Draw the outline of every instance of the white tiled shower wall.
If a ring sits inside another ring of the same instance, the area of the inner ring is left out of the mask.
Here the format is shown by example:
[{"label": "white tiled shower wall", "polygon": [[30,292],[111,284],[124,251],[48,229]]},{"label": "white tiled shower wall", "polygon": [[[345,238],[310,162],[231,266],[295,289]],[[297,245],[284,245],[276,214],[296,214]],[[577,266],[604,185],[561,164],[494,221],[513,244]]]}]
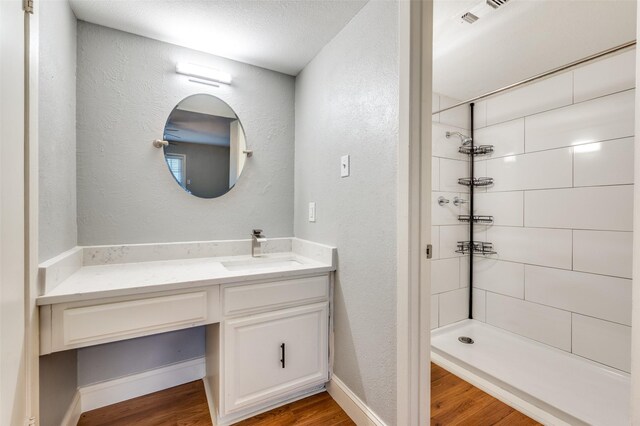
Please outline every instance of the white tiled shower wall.
[{"label": "white tiled shower wall", "polygon": [[[630,371],[631,278],[632,240],[635,51],[628,51],[478,103],[475,108],[475,143],[495,145],[495,152],[490,156],[476,158],[476,175],[494,177],[495,183],[491,188],[477,190],[475,214],[494,215],[494,225],[479,229],[476,239],[492,242],[498,254],[474,261],[474,318],[624,371]],[[438,260],[434,262],[433,288],[439,327],[466,317],[466,296],[460,262],[457,274]],[[434,225],[452,222],[454,217],[434,203]],[[433,234],[440,237],[439,259],[453,257],[448,251],[449,242],[442,243],[443,226],[436,226]],[[434,123],[434,156],[440,135],[452,128]],[[458,277],[458,290],[442,284],[453,282]],[[440,157],[439,177],[446,176]]]},{"label": "white tiled shower wall", "polygon": [[[453,204],[455,196],[468,202],[468,189],[458,184],[458,178],[469,175],[469,156],[459,154],[460,139],[456,137],[447,140],[445,136],[446,131],[458,132],[470,135],[470,119],[468,106],[462,106],[433,116],[432,161],[432,242],[434,249],[432,268],[431,327],[435,328],[468,318],[468,256],[462,256],[455,253],[457,240],[468,240],[468,226],[461,224],[458,220],[458,215],[463,213],[463,209]],[[456,99],[434,94],[432,107],[434,111],[458,103]],[[450,201],[444,206],[439,206],[438,201],[439,196]]]}]

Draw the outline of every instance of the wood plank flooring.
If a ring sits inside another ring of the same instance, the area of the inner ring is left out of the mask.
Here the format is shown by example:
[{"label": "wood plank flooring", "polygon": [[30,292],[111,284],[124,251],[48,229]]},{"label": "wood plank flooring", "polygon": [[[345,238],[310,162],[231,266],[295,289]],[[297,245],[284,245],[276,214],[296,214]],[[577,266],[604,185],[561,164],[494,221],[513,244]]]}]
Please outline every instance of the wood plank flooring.
[{"label": "wood plank flooring", "polygon": [[80,418],[78,426],[129,426],[133,425],[156,426],[212,426],[203,381],[199,380],[111,405],[83,413]]},{"label": "wood plank flooring", "polygon": [[[179,426],[212,426],[203,383],[200,380],[87,412],[82,414],[78,426]],[[319,394],[294,402],[238,423],[237,426],[287,426],[291,425],[302,426],[320,425],[325,426],[350,426],[355,424],[329,395],[326,391]]]},{"label": "wood plank flooring", "polygon": [[527,426],[540,424],[500,401],[459,378],[446,370],[432,363],[431,368],[431,426],[445,425],[450,426],[456,425],[483,426]]},{"label": "wood plank flooring", "polygon": [[287,426],[291,425],[300,426],[324,425],[331,426],[350,426],[355,424],[332,398],[326,391],[319,394],[303,399],[235,424],[239,426]]},{"label": "wood plank flooring", "polygon": [[[78,426],[152,426],[212,426],[202,380],[179,386],[84,413],[80,419]],[[490,426],[528,426],[540,424],[438,366],[431,364],[432,399],[431,404],[431,426],[447,425]],[[350,426],[355,424],[327,393],[323,392],[243,421],[236,425],[242,426]]]}]

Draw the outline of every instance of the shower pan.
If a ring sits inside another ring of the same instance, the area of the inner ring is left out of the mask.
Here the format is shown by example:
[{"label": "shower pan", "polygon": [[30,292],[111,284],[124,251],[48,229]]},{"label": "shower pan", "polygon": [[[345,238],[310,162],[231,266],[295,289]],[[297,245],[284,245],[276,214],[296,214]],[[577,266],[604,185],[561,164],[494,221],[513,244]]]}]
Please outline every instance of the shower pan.
[{"label": "shower pan", "polygon": [[[432,361],[488,393],[510,404],[528,416],[545,424],[621,426],[629,424],[629,395],[630,381],[629,376],[585,359],[581,359],[562,351],[475,320],[468,320],[446,326],[432,332]],[[466,344],[457,340],[462,336],[472,339],[474,344]]]}]

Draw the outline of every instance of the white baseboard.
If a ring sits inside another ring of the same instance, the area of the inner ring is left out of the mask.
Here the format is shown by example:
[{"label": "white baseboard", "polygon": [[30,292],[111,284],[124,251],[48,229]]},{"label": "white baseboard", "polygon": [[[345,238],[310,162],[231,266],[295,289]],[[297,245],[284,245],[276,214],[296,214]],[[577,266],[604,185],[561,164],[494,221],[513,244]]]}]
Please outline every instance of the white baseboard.
[{"label": "white baseboard", "polygon": [[75,394],[71,404],[61,422],[61,426],[76,426],[79,420],[82,413],[81,396],[80,392],[77,390]]},{"label": "white baseboard", "polygon": [[338,404],[358,426],[387,426],[360,398],[359,398],[334,374],[331,380],[327,385],[327,391]]},{"label": "white baseboard", "polygon": [[[79,388],[60,426],[76,426],[82,413],[172,387],[204,378],[206,374],[204,357],[202,357],[153,370]],[[331,380],[326,387],[327,391],[338,404],[358,426],[388,426],[337,377],[333,375]],[[291,400],[301,399],[321,390],[295,397]],[[207,392],[207,400],[211,398],[210,392]]]},{"label": "white baseboard", "polygon": [[172,387],[193,381],[202,379],[205,375],[205,357],[191,360],[170,365],[157,369],[79,388],[81,412],[85,412]]}]

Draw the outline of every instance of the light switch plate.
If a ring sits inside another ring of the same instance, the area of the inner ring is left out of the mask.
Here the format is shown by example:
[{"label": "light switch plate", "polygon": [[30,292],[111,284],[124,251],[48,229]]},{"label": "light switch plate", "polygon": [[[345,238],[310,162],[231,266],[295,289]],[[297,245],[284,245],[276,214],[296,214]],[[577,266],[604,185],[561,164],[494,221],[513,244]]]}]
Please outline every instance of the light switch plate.
[{"label": "light switch plate", "polygon": [[309,205],[308,218],[309,222],[315,222],[316,220],[316,203],[314,202],[310,202]]},{"label": "light switch plate", "polygon": [[350,176],[350,155],[345,155],[341,157],[341,177],[346,177]]}]

